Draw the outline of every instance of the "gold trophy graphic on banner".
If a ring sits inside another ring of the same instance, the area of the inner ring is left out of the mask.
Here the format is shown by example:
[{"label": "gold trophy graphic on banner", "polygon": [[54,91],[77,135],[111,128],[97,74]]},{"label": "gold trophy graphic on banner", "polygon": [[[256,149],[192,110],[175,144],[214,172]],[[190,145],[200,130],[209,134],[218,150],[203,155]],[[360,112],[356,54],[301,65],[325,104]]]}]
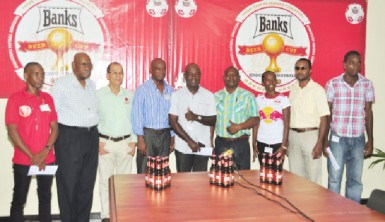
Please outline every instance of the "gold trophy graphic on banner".
[{"label": "gold trophy graphic on banner", "polygon": [[49,48],[57,55],[57,59],[53,67],[51,68],[55,71],[68,71],[69,68],[67,63],[66,65],[63,59],[64,55],[69,49],[73,42],[72,34],[70,32],[63,28],[56,28],[51,31],[48,35],[48,39],[47,40]]},{"label": "gold trophy graphic on banner", "polygon": [[269,66],[264,70],[269,71],[271,71],[277,73],[281,71],[281,69],[277,64],[277,60],[276,62],[277,57],[281,54],[284,48],[284,42],[282,38],[278,34],[272,33],[266,36],[263,40],[262,45],[263,48],[265,53],[270,57],[270,62]]}]

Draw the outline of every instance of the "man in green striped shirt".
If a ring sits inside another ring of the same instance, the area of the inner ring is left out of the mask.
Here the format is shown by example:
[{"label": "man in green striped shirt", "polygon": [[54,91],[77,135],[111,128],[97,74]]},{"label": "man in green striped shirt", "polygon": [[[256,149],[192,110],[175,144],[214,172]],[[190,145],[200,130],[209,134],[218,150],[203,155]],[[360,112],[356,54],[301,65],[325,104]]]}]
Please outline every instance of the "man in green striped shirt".
[{"label": "man in green striped shirt", "polygon": [[98,127],[100,140],[99,147],[99,183],[101,206],[102,206],[101,213],[102,222],[109,221],[109,210],[108,181],[109,177],[115,173],[120,174],[127,174],[131,173],[132,163],[133,157],[135,153],[135,149],[137,138],[132,131],[131,118],[131,114],[133,98],[133,93],[120,86],[122,85],[124,74],[121,64],[114,62],[107,67],[107,78],[109,81],[109,85],[98,90],[99,104],[99,115],[100,119]]},{"label": "man in green striped shirt", "polygon": [[215,130],[217,136],[215,140],[215,151],[216,155],[219,155],[232,147],[233,151],[234,163],[238,169],[250,169],[250,146],[249,142],[250,130],[257,122],[259,117],[256,100],[252,93],[238,86],[240,79],[239,71],[234,67],[231,66],[224,71],[224,78],[225,88],[215,93],[216,106],[217,110],[217,118]]}]

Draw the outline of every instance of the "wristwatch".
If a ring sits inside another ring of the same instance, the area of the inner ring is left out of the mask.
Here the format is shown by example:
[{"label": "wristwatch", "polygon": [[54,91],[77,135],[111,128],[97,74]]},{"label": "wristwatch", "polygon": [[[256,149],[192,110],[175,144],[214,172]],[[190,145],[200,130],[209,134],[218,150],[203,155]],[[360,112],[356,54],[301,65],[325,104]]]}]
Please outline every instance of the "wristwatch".
[{"label": "wristwatch", "polygon": [[52,148],[52,146],[46,145],[45,148],[50,151]]},{"label": "wristwatch", "polygon": [[198,115],[197,118],[197,120],[200,120],[198,121],[202,120],[202,116]]}]

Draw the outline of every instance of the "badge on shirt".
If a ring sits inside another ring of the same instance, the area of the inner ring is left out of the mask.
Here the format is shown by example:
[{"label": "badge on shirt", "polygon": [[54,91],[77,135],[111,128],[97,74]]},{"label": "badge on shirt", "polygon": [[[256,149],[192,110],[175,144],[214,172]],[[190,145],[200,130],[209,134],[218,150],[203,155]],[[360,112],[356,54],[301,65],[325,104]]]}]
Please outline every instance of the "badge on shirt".
[{"label": "badge on shirt", "polygon": [[43,112],[50,112],[51,111],[49,105],[47,104],[44,104],[40,105],[40,110]]},{"label": "badge on shirt", "polygon": [[30,107],[25,105],[21,106],[19,108],[19,115],[23,117],[28,117],[31,113],[32,111]]},{"label": "badge on shirt", "polygon": [[129,102],[129,98],[127,97],[125,97],[125,104],[128,104]]}]

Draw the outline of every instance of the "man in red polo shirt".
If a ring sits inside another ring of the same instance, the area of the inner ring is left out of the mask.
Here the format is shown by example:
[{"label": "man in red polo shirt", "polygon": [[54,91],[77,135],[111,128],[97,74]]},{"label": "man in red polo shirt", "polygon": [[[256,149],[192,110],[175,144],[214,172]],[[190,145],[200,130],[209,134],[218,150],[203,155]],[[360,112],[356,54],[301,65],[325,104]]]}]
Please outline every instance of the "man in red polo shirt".
[{"label": "man in red polo shirt", "polygon": [[[7,103],[5,117],[5,122],[7,126],[8,134],[14,145],[13,167],[14,171],[14,190],[10,213],[10,219],[15,222],[24,221],[23,214],[23,210],[30,184],[31,176],[27,176],[30,166],[35,165],[39,167],[39,170],[45,170],[46,164],[51,164],[55,162],[55,157],[52,147],[58,135],[57,116],[52,97],[48,94],[40,91],[44,81],[44,71],[41,65],[35,62],[31,62],[26,65],[24,69],[24,78],[26,82],[26,88],[11,95]],[[39,221],[51,221],[51,189],[53,176],[37,176],[39,205]]]}]

